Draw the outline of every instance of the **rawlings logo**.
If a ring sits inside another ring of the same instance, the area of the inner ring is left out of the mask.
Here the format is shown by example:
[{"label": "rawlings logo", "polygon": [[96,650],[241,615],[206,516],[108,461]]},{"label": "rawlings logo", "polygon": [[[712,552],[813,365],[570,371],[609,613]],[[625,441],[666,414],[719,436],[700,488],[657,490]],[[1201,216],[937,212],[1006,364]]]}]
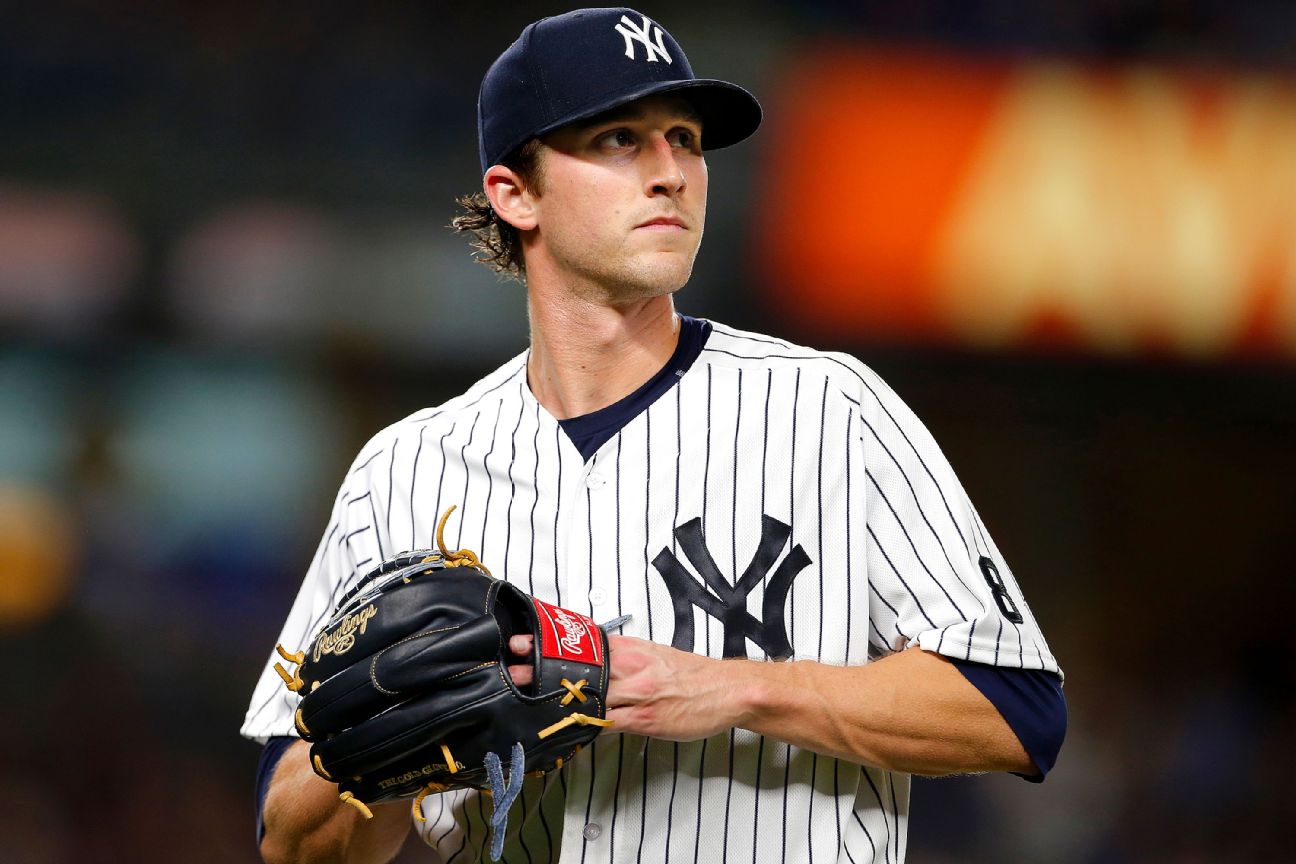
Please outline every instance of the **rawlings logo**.
[{"label": "rawlings logo", "polygon": [[558,641],[572,653],[577,654],[581,652],[586,631],[583,625],[567,610],[555,607],[554,612],[555,623],[564,630]]},{"label": "rawlings logo", "polygon": [[593,665],[602,666],[601,645],[595,634],[597,627],[593,621],[585,616],[532,598],[540,621],[540,642],[541,654],[545,657],[563,660],[571,660]]},{"label": "rawlings logo", "polygon": [[345,616],[339,626],[331,632],[322,633],[315,645],[313,652],[313,660],[318,663],[322,655],[329,654],[340,656],[346,653],[354,646],[357,634],[363,635],[370,619],[376,615],[377,611],[375,606],[371,604],[355,613]]}]

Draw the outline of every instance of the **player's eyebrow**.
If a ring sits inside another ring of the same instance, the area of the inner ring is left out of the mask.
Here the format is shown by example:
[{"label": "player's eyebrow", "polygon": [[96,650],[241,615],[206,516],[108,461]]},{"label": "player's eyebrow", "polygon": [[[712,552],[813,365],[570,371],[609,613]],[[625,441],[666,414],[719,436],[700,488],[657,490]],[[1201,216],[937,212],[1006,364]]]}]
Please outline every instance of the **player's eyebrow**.
[{"label": "player's eyebrow", "polygon": [[[572,123],[572,126],[583,130],[610,123],[636,121],[644,119],[647,113],[641,105],[632,102]],[[702,126],[702,118],[691,104],[681,98],[672,109],[681,119]]]}]

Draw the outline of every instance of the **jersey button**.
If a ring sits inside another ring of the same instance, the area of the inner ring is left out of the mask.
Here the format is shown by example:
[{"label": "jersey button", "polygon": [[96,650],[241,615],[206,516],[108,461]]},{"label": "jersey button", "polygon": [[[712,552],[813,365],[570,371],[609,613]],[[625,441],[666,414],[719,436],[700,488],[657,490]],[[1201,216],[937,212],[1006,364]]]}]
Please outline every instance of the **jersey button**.
[{"label": "jersey button", "polygon": [[588,596],[591,604],[596,605],[601,605],[607,601],[607,592],[601,588],[595,588],[590,591]]},{"label": "jersey button", "polygon": [[592,822],[585,825],[582,831],[582,835],[586,841],[591,841],[596,840],[601,834],[601,826],[597,823]]},{"label": "jersey button", "polygon": [[606,483],[606,479],[600,474],[590,474],[586,481],[589,488],[594,489],[602,488]]}]

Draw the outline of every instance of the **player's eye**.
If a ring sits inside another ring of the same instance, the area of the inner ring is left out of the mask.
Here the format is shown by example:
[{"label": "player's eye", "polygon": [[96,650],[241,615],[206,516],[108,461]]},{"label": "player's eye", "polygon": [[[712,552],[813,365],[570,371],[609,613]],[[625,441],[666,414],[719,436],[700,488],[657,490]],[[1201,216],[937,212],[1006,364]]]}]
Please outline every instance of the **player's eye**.
[{"label": "player's eye", "polygon": [[691,150],[697,148],[698,136],[694,131],[689,129],[680,127],[673,130],[668,137],[672,145],[678,147]]},{"label": "player's eye", "polygon": [[624,148],[633,146],[634,142],[634,137],[630,131],[625,129],[616,129],[599,136],[598,143],[602,146],[617,148]]}]

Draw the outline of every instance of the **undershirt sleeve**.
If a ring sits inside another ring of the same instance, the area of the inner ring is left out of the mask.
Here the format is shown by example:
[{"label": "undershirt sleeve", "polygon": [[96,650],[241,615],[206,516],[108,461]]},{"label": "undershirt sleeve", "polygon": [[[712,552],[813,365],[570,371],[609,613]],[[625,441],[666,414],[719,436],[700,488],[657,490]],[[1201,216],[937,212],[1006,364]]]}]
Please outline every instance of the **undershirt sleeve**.
[{"label": "undershirt sleeve", "polygon": [[994,705],[1016,735],[1037,769],[1034,775],[1017,774],[1030,782],[1042,782],[1056,762],[1067,728],[1067,707],[1059,676],[1051,672],[1027,669],[1006,668],[947,658]]},{"label": "undershirt sleeve", "polygon": [[298,739],[291,736],[276,736],[268,739],[261,752],[258,765],[256,781],[256,840],[258,847],[265,832],[263,816],[265,797],[276,766],[289,747]]}]

